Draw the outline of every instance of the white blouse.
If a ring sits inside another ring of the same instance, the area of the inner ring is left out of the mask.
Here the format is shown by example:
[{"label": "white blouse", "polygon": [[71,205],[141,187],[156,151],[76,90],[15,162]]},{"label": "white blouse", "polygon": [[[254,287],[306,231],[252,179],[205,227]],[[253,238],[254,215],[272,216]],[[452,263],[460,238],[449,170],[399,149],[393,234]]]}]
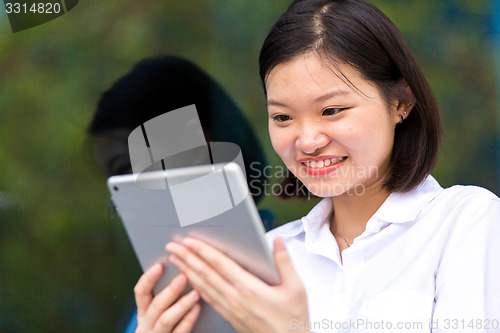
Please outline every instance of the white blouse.
[{"label": "white blouse", "polygon": [[472,186],[454,186],[445,190],[430,175],[420,186],[411,192],[391,194],[368,222],[365,231],[353,241],[352,245],[342,252],[343,264],[340,259],[338,244],[329,229],[329,220],[333,210],[332,198],[325,198],[314,207],[307,216],[270,231],[267,235],[270,242],[277,236],[283,236],[295,268],[304,283],[308,297],[310,321],[305,323],[293,319],[289,322],[291,330],[306,328],[316,332],[500,332],[500,199],[485,189]]}]

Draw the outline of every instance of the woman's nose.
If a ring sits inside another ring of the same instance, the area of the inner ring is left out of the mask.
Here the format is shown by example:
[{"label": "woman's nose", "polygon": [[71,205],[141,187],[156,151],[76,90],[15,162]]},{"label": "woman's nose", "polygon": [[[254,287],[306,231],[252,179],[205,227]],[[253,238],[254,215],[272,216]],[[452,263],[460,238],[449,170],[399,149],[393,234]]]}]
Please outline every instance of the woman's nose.
[{"label": "woman's nose", "polygon": [[314,154],[317,150],[326,146],[331,140],[327,135],[323,133],[313,126],[308,126],[303,128],[299,137],[296,142],[296,148],[302,152],[306,154]]}]

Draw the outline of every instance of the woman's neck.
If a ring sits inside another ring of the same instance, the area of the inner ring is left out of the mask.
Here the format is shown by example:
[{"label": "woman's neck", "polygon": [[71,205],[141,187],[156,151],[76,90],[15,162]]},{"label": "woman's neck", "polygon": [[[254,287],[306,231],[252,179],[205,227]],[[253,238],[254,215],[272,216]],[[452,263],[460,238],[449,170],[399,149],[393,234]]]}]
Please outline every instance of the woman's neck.
[{"label": "woman's neck", "polygon": [[351,245],[353,240],[364,232],[368,221],[380,207],[390,194],[390,192],[380,186],[371,186],[365,189],[363,194],[347,193],[332,198],[334,207],[334,213],[331,218],[330,223],[330,229],[335,237],[346,241]]}]

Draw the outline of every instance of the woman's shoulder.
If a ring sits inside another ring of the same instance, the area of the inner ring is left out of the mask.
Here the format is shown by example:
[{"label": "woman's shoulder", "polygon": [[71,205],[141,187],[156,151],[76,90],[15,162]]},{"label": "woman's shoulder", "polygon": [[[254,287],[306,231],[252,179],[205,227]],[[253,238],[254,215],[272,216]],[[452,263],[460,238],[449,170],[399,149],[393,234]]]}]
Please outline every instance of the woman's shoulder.
[{"label": "woman's shoulder", "polygon": [[492,192],[484,188],[478,186],[468,185],[455,185],[448,188],[445,188],[438,196],[439,199],[451,202],[453,204],[464,204],[468,205],[475,204],[483,204],[487,202],[491,202],[500,203],[500,198]]},{"label": "woman's shoulder", "polygon": [[490,191],[482,187],[467,185],[454,185],[441,191],[425,210],[430,215],[438,213],[437,217],[451,230],[464,230],[471,229],[483,226],[485,231],[494,229],[497,230],[500,228],[500,198]]}]

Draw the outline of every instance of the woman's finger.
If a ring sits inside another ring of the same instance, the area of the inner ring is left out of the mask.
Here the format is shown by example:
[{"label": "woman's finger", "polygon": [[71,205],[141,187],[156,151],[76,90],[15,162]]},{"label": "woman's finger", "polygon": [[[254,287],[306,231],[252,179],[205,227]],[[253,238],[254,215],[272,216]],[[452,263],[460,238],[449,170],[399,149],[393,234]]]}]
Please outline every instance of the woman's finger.
[{"label": "woman's finger", "polygon": [[156,264],[148,269],[140,278],[134,288],[135,299],[138,309],[138,316],[139,318],[144,316],[147,310],[153,299],[153,289],[161,275],[163,270],[162,264]]},{"label": "woman's finger", "polygon": [[159,317],[154,327],[154,332],[171,332],[175,326],[183,320],[183,318],[189,311],[199,300],[199,295],[197,291],[193,290],[182,297],[176,302],[163,312]]},{"label": "woman's finger", "polygon": [[[228,295],[232,295],[231,290],[231,286],[205,263],[199,259],[193,258],[196,255],[192,254],[188,256],[184,255],[189,259],[190,264],[182,260],[176,255],[171,255],[169,258],[170,262],[176,266],[180,271],[186,275],[192,287],[198,291],[207,303],[213,306],[219,306],[226,303],[226,299]],[[174,246],[182,246],[177,244]],[[197,268],[193,268],[194,265]]]},{"label": "woman's finger", "polygon": [[200,240],[188,237],[181,241],[185,245],[193,252],[207,263],[226,280],[238,290],[242,289],[251,284],[256,284],[260,287],[264,288],[269,285],[264,283],[253,275],[249,273],[233,260],[220,251]]},{"label": "woman's finger", "polygon": [[180,323],[176,326],[173,332],[174,333],[187,333],[191,331],[195,324],[200,312],[201,308],[200,303],[196,303],[184,317]]},{"label": "woman's finger", "polygon": [[[230,293],[227,287],[218,286],[218,288],[212,287],[204,278],[200,276],[185,263],[173,254],[169,259],[176,267],[188,277],[190,283],[200,294],[204,301],[214,308],[219,314],[227,320],[229,320],[234,309],[228,304],[228,299],[235,296],[235,292],[233,288]],[[223,284],[227,284],[224,280]],[[225,292],[221,292],[221,290],[225,290]]]},{"label": "woman's finger", "polygon": [[[187,278],[184,274],[180,274],[175,277],[159,294],[154,297],[144,317],[144,322],[150,323],[153,328],[160,317],[176,300],[182,293],[185,289],[187,285]],[[180,316],[176,319],[175,323],[180,320]],[[189,307],[193,306],[191,303]]]},{"label": "woman's finger", "polygon": [[284,241],[281,237],[274,238],[273,247],[273,254],[277,269],[279,274],[282,287],[289,292],[293,290],[300,297],[305,296],[305,290],[299,276],[297,274],[289,255]]},{"label": "woman's finger", "polygon": [[292,285],[302,284],[296,272],[287,250],[285,244],[284,240],[280,237],[275,237],[273,244],[273,254],[274,258],[280,278],[281,282],[284,284],[294,284]]}]

